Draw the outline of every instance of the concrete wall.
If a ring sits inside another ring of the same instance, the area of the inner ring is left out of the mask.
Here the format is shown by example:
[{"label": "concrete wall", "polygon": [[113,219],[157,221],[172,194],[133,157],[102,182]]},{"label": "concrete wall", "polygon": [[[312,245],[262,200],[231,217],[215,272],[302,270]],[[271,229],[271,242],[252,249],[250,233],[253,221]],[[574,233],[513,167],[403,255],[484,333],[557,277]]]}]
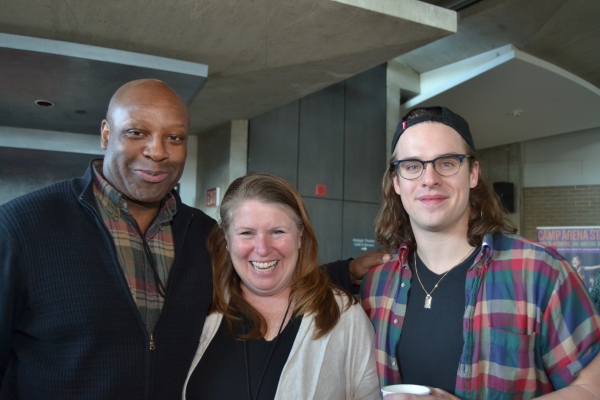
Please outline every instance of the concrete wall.
[{"label": "concrete wall", "polygon": [[231,124],[229,123],[210,132],[199,135],[198,140],[198,158],[197,171],[199,179],[197,189],[197,202],[196,206],[210,216],[217,219],[217,207],[207,207],[205,202],[206,190],[210,188],[215,188],[219,187],[221,190],[221,198],[230,182],[229,177],[230,137]]},{"label": "concrete wall", "polygon": [[102,158],[104,153],[100,146],[100,136],[28,129],[0,126],[0,205],[22,195],[51,184],[83,175],[92,159],[97,158]]},{"label": "concrete wall", "polygon": [[592,129],[523,142],[524,187],[570,186],[577,185],[595,185],[600,184],[600,128]]},{"label": "concrete wall", "polygon": [[600,226],[600,185],[575,185],[569,186],[535,187],[525,188],[523,192],[523,206],[526,211],[523,219],[524,223],[523,235],[534,240],[537,239],[536,228],[543,226]]},{"label": "concrete wall", "polygon": [[[248,125],[248,120],[234,120],[209,132],[199,135],[198,140],[198,149],[196,206],[210,216],[217,220],[218,205],[230,183],[237,178],[246,174],[247,167]],[[218,202],[216,206],[206,206],[206,195],[207,189],[219,188]]]},{"label": "concrete wall", "polygon": [[477,151],[484,178],[491,188],[494,182],[509,182],[514,184],[514,202],[515,208],[514,213],[508,213],[507,216],[520,232],[522,227],[522,216],[523,212],[522,193],[522,180],[521,143],[513,144],[484,149]]},{"label": "concrete wall", "polygon": [[[4,127],[0,126],[0,205],[14,198],[51,184],[83,175],[92,159],[103,157],[104,151],[100,148],[100,135],[93,135]],[[191,205],[196,205],[196,173],[198,138],[190,135],[188,145],[188,154],[184,171],[180,181],[180,195],[184,203]]]},{"label": "concrete wall", "polygon": [[536,240],[536,228],[542,226],[595,226],[600,224],[600,128],[586,130],[548,137],[509,145],[483,149],[478,152],[486,181],[490,184],[500,181],[512,182],[515,186],[515,213],[507,215],[519,229],[519,234]]},{"label": "concrete wall", "polygon": [[66,180],[83,175],[92,159],[102,157],[88,154],[75,154],[63,152],[54,152],[42,150],[36,150],[4,147],[0,147],[0,205],[17,197],[57,182]]},{"label": "concrete wall", "polygon": [[524,178],[523,203],[523,235],[535,239],[537,226],[600,226],[600,128],[586,130],[530,141],[522,142]]},{"label": "concrete wall", "polygon": [[[373,222],[380,205],[380,181],[385,170],[388,153],[386,142],[386,66],[382,65],[275,110],[250,120],[248,152],[248,171],[275,173],[284,177],[295,185],[304,199],[319,241],[321,262],[358,255],[375,247]],[[318,194],[318,187],[326,187],[323,195]]]}]

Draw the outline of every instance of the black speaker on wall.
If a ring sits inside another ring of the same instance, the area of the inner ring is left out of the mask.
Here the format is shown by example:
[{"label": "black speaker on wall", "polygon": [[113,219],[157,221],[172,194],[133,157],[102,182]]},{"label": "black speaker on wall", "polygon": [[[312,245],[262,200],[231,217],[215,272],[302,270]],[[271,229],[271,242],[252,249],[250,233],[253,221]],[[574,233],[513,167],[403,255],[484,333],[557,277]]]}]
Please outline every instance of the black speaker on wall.
[{"label": "black speaker on wall", "polygon": [[514,213],[515,210],[514,205],[514,184],[509,182],[493,182],[493,188],[495,192],[498,196],[500,200],[502,206],[505,212]]}]

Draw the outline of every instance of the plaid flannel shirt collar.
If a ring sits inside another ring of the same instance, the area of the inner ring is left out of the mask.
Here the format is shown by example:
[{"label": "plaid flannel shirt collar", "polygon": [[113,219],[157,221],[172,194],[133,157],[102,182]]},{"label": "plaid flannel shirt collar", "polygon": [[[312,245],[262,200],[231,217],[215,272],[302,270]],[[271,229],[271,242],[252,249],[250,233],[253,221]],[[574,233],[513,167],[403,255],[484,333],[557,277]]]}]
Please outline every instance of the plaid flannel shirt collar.
[{"label": "plaid flannel shirt collar", "polygon": [[[123,217],[129,219],[133,218],[128,210],[128,202],[124,195],[118,191],[103,177],[102,173],[103,160],[97,160],[93,162],[94,184],[99,193],[97,197],[102,205],[112,216],[116,220]],[[162,201],[162,205],[155,221],[148,230],[151,234],[155,229],[159,229],[161,224],[171,221],[176,213],[176,200],[172,193],[168,193]]]},{"label": "plaid flannel shirt collar", "polygon": [[[479,254],[476,257],[473,266],[470,268],[477,266],[483,266],[488,267],[493,253],[493,248],[494,238],[492,233],[489,233],[484,236]],[[406,243],[402,243],[399,248],[397,256],[400,264],[403,268],[408,268],[408,257],[410,256],[410,252]],[[390,262],[394,262],[393,258]]]}]

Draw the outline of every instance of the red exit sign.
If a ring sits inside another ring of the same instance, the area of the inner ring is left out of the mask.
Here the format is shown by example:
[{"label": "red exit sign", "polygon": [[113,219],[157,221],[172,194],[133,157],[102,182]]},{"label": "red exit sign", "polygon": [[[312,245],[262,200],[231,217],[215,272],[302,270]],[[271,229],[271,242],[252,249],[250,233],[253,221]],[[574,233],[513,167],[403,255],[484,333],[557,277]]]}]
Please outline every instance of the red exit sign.
[{"label": "red exit sign", "polygon": [[317,184],[316,187],[316,196],[325,197],[326,195],[326,185],[322,184]]}]

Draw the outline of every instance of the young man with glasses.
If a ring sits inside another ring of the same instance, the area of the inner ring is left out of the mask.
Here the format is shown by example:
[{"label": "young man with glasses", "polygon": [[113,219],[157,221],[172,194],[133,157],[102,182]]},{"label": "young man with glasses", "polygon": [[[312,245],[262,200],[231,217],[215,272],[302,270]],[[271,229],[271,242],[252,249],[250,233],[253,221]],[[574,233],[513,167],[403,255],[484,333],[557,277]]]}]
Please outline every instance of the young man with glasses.
[{"label": "young man with glasses", "polygon": [[[376,222],[376,233],[381,245],[400,249],[391,261],[371,270],[363,281],[361,292],[364,306],[376,329],[377,366],[381,385],[408,383],[430,386],[433,398],[490,399],[527,399],[547,394],[552,398],[585,399],[600,396],[600,318],[581,281],[571,266],[555,251],[514,234],[515,230],[506,223],[497,198],[483,179],[468,124],[463,118],[444,107],[427,107],[411,110],[400,122],[392,143],[392,162],[383,179],[384,203]],[[385,399],[404,399],[403,395],[389,395]]]}]

